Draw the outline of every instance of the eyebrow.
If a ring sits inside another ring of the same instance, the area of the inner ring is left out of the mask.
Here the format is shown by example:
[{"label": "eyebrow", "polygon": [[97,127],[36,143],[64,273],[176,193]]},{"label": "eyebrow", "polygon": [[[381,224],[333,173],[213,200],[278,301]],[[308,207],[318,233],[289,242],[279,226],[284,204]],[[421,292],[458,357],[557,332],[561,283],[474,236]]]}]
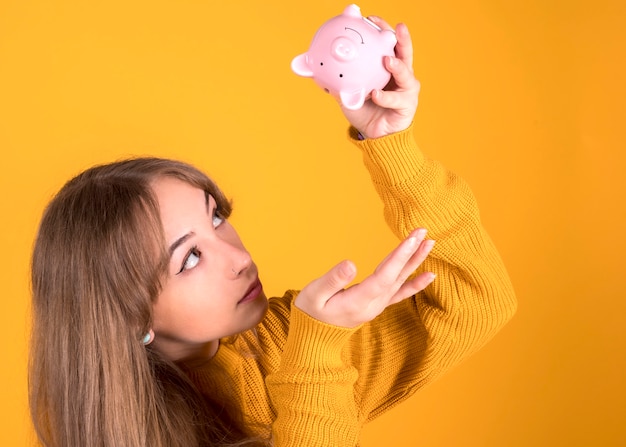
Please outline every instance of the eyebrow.
[{"label": "eyebrow", "polygon": [[[170,259],[171,258],[175,250],[179,248],[183,244],[192,237],[196,235],[193,231],[186,234],[179,238],[170,245],[169,250]],[[205,192],[206,208],[207,214],[210,214],[211,209],[211,205],[210,200],[211,195]]]},{"label": "eyebrow", "polygon": [[170,257],[173,255],[174,251],[187,241],[189,239],[196,234],[193,232],[191,232],[184,235],[171,244],[170,248],[169,246],[169,251]]}]

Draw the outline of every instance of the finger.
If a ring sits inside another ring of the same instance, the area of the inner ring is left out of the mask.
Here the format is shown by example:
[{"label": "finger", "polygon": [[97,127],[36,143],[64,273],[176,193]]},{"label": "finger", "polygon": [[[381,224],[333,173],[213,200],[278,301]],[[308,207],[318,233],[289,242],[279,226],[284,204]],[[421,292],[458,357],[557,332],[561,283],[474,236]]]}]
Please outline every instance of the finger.
[{"label": "finger", "polygon": [[413,75],[399,59],[391,58],[391,63],[385,62],[386,65],[394,77],[395,88],[390,90],[372,90],[372,99],[375,104],[383,108],[399,110],[404,109],[413,110],[417,108],[419,93],[421,85],[418,80],[413,77]]},{"label": "finger", "polygon": [[419,248],[426,234],[426,229],[419,229],[410,233],[408,237],[395,249],[378,265],[373,274],[383,287],[397,282],[408,263]]},{"label": "finger", "polygon": [[418,243],[421,243],[424,239],[427,233],[427,229],[423,228],[418,228],[411,231],[398,246],[391,252],[379,263],[374,272],[377,272],[394,254],[402,245],[406,240],[412,237],[418,238]]},{"label": "finger", "polygon": [[372,90],[372,99],[375,104],[384,108],[399,110],[403,109],[412,110],[417,109],[418,98],[421,85],[414,75],[408,68],[404,62],[397,58],[389,56],[385,56],[383,60],[386,68],[393,75],[393,80],[390,84],[392,87],[388,90]]},{"label": "finger", "polygon": [[436,275],[431,272],[425,272],[404,283],[398,290],[390,300],[390,304],[394,304],[414,295],[424,290],[436,279]]},{"label": "finger", "polygon": [[320,308],[324,306],[329,299],[338,292],[346,287],[354,278],[356,274],[356,266],[350,261],[342,261],[321,277],[308,284],[301,292],[299,296],[300,300],[305,299],[316,308]]},{"label": "finger", "polygon": [[399,276],[404,280],[409,277],[412,273],[416,271],[429,255],[435,245],[435,241],[431,239],[424,239],[421,243],[418,249],[408,262],[406,264],[403,270]]},{"label": "finger", "polygon": [[396,56],[404,62],[412,73],[413,71],[413,46],[411,37],[408,28],[405,24],[401,23],[396,26],[396,33],[397,43],[395,49]]},{"label": "finger", "polygon": [[414,90],[419,94],[420,84],[413,72],[407,64],[400,58],[389,56],[384,56],[383,61],[386,69],[390,72],[397,87],[397,90],[401,90],[405,91]]},{"label": "finger", "polygon": [[[408,238],[412,237],[416,237],[420,242],[417,249],[404,265],[398,274],[395,280],[396,283],[404,283],[410,275],[416,271],[425,260],[430,253],[436,241],[429,239],[425,239],[426,231],[425,229],[416,229],[409,234]],[[381,262],[377,270],[383,265],[384,265],[393,253],[389,255]]]}]

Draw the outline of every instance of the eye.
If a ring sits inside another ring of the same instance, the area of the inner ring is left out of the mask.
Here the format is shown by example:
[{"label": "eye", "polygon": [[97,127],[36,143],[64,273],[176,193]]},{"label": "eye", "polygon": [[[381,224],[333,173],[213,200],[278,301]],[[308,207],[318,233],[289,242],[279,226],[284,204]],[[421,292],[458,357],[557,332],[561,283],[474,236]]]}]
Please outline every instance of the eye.
[{"label": "eye", "polygon": [[183,261],[182,267],[177,274],[179,274],[185,271],[192,269],[197,266],[200,260],[201,253],[195,245],[188,253]]},{"label": "eye", "polygon": [[224,221],[225,220],[224,217],[222,217],[218,209],[216,208],[213,213],[212,221],[214,228],[216,228],[220,226]]}]

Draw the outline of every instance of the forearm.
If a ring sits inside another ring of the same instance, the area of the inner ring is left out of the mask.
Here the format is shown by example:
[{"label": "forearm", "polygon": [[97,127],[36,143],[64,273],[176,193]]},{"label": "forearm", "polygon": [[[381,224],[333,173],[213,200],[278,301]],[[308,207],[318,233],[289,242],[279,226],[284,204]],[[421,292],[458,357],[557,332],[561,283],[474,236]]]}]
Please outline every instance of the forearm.
[{"label": "forearm", "polygon": [[392,231],[401,239],[415,228],[422,227],[428,229],[428,237],[437,241],[422,269],[432,271],[438,275],[438,280],[425,291],[431,305],[442,309],[451,314],[457,313],[463,305],[473,298],[475,305],[494,307],[506,320],[515,308],[514,293],[507,272],[497,251],[481,222],[476,200],[470,188],[464,180],[446,169],[439,163],[424,156],[415,143],[411,127],[405,131],[382,139],[355,142],[363,149],[364,160],[376,190],[383,202],[385,219]]},{"label": "forearm", "polygon": [[[438,276],[433,283],[415,297],[387,310],[362,331],[360,340],[366,341],[373,338],[384,339],[388,345],[378,354],[377,365],[367,364],[367,370],[360,371],[359,394],[366,418],[370,419],[388,407],[395,399],[401,400],[443,373],[484,344],[514,313],[516,305],[513,289],[499,254],[481,223],[476,201],[466,182],[423,154],[416,145],[410,128],[405,131],[380,139],[359,141],[353,138],[362,151],[365,163],[377,192],[383,201],[386,222],[398,237],[402,238],[415,228],[422,227],[428,229],[428,237],[437,242],[419,270],[433,272]],[[376,400],[368,388],[377,381],[380,398]]]},{"label": "forearm", "polygon": [[276,447],[296,446],[327,447],[327,446],[352,447],[357,445],[360,428],[353,391],[357,376],[357,370],[343,361],[342,350],[355,330],[325,324],[313,319],[292,306],[290,330],[282,357],[280,368],[266,378],[266,382],[277,417],[272,426],[273,442]]}]

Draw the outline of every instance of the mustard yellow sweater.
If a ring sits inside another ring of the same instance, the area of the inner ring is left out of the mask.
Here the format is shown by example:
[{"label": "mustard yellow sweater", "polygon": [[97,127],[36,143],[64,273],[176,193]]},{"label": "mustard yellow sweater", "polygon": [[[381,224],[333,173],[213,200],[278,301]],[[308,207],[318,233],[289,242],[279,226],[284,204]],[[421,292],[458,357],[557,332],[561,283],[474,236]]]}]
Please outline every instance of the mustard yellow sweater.
[{"label": "mustard yellow sweater", "polygon": [[[212,362],[230,375],[237,399],[251,423],[271,428],[274,445],[278,447],[330,446],[357,446],[362,425],[399,403],[477,350],[496,333],[515,312],[516,302],[512,286],[499,255],[482,225],[474,196],[464,181],[421,153],[410,129],[379,139],[358,140],[354,129],[350,129],[350,138],[360,149],[376,190],[383,201],[386,221],[398,238],[403,238],[413,229],[423,226],[437,243],[422,268],[437,273],[437,279],[423,292],[389,308],[373,321],[354,329],[336,327],[314,320],[291,304],[298,292],[289,290],[283,297],[270,299],[269,311],[256,330],[244,334],[233,343],[221,345]],[[210,367],[191,371],[192,380],[205,392],[224,386],[212,373]],[[257,345],[258,354],[250,353],[248,345]]]}]

